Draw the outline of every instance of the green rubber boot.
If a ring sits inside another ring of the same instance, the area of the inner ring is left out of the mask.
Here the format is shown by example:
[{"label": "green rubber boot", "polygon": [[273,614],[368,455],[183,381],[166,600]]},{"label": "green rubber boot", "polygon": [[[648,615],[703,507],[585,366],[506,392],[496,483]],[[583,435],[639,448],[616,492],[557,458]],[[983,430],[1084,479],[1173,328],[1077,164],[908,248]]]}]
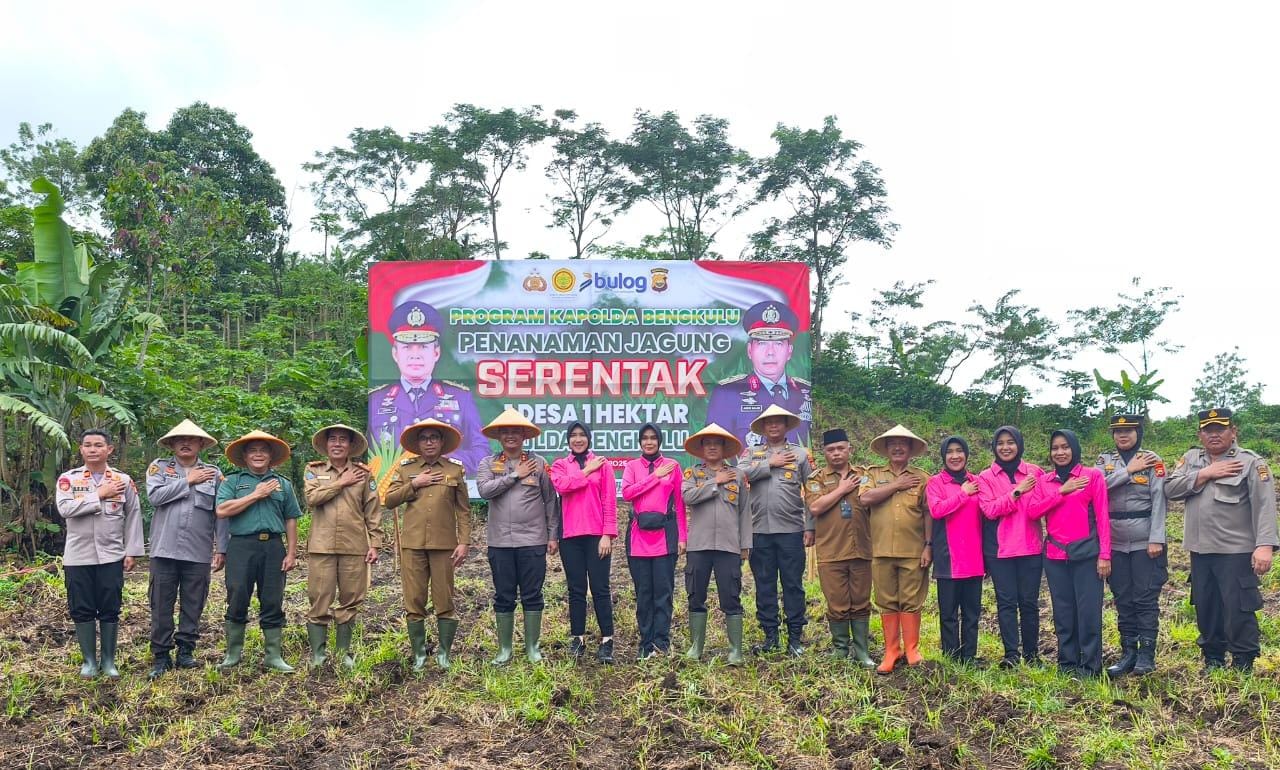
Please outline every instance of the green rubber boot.
[{"label": "green rubber boot", "polygon": [[224,668],[236,666],[241,662],[244,645],[246,628],[246,624],[225,621],[225,633],[227,641],[227,650],[224,659],[220,665]]},{"label": "green rubber boot", "polygon": [[424,620],[408,620],[407,629],[412,651],[412,663],[414,671],[421,671],[425,666],[427,658],[426,647],[426,632]]},{"label": "green rubber boot", "polygon": [[874,668],[876,663],[869,654],[869,618],[855,618],[850,625],[851,634],[850,647],[850,657],[864,667],[869,668]]},{"label": "green rubber boot", "polygon": [[510,662],[512,656],[514,625],[514,612],[495,613],[496,629],[498,640],[498,652],[495,658],[490,662],[494,665],[504,665]]},{"label": "green rubber boot", "polygon": [[538,663],[542,661],[542,657],[539,646],[539,641],[541,633],[542,610],[532,611],[524,610],[523,618],[525,650],[527,659],[530,663]]},{"label": "green rubber boot", "polygon": [[831,656],[838,659],[846,659],[849,655],[851,640],[851,621],[828,621],[832,637]]},{"label": "green rubber boot", "polygon": [[354,669],[355,663],[354,659],[350,652],[351,643],[354,627],[354,621],[350,622],[337,624],[335,632],[336,646],[336,657],[344,668],[348,670]]},{"label": "green rubber boot", "polygon": [[326,652],[328,629],[326,625],[311,623],[307,623],[308,640],[311,654],[310,667],[318,667],[323,665],[326,659]]},{"label": "green rubber boot", "polygon": [[84,678],[95,678],[99,672],[97,642],[97,621],[75,623],[75,633],[83,658],[83,663],[80,670],[80,676]]},{"label": "green rubber boot", "polygon": [[262,629],[264,644],[264,654],[263,665],[270,669],[282,673],[292,673],[295,669],[285,662],[281,656],[283,628]]},{"label": "green rubber boot", "polygon": [[689,624],[691,645],[686,654],[686,658],[696,661],[701,659],[705,643],[708,616],[706,612],[689,612]]},{"label": "green rubber boot", "polygon": [[439,643],[436,658],[439,667],[446,670],[450,668],[451,663],[449,657],[459,622],[455,619],[437,618]]},{"label": "green rubber boot", "polygon": [[726,633],[730,643],[730,649],[728,657],[729,666],[738,666],[744,663],[742,651],[743,627],[743,615],[732,615],[726,617]]},{"label": "green rubber boot", "polygon": [[100,666],[102,674],[109,678],[115,679],[121,676],[114,660],[117,646],[118,630],[118,623],[99,622],[101,651]]}]

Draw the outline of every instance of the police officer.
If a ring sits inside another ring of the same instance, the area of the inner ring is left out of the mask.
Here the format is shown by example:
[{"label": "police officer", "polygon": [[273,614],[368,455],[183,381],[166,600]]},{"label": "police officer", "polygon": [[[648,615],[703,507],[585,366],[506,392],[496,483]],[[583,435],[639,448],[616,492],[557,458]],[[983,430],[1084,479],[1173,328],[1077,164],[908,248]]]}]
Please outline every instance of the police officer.
[{"label": "police officer", "polygon": [[407,616],[407,628],[412,647],[414,670],[422,670],[426,661],[426,603],[428,591],[437,621],[439,643],[436,659],[440,668],[449,669],[451,649],[458,625],[454,602],[454,570],[461,566],[468,553],[471,531],[469,498],[462,463],[446,455],[460,447],[461,438],[458,430],[451,425],[430,418],[411,425],[400,437],[402,448],[417,455],[405,459],[393,470],[383,503],[391,509],[406,504],[403,527],[399,531],[403,595]]},{"label": "police officer", "polygon": [[815,521],[815,540],[820,584],[827,604],[827,616],[832,636],[832,655],[840,659],[851,657],[864,667],[875,667],[869,653],[869,626],[871,586],[871,543],[868,510],[858,502],[858,492],[865,470],[850,464],[850,444],[845,430],[837,428],[823,433],[822,440],[826,464],[807,481],[808,508]]},{"label": "police officer", "polygon": [[1191,557],[1192,600],[1200,633],[1199,642],[1207,671],[1225,666],[1225,653],[1231,651],[1233,668],[1250,672],[1261,647],[1256,613],[1262,606],[1259,578],[1270,570],[1274,552],[1279,545],[1273,478],[1263,458],[1237,445],[1237,431],[1229,408],[1214,408],[1198,412],[1200,448],[1185,452],[1164,487],[1168,500],[1186,500],[1183,542]]},{"label": "police officer", "polygon": [[749,426],[772,405],[776,405],[798,417],[798,423],[787,432],[787,442],[807,447],[812,410],[810,382],[786,375],[786,368],[793,351],[793,343],[799,324],[797,316],[786,304],[774,301],[765,301],[752,306],[743,314],[743,326],[748,336],[747,355],[752,364],[752,372],[722,379],[711,393],[706,422],[719,424],[744,441],[748,447],[767,443],[764,438]]},{"label": "police officer", "polygon": [[[170,654],[177,642],[177,667],[186,669],[199,667],[194,651],[199,635],[199,623],[208,594],[211,572],[223,569],[228,527],[227,519],[218,519],[215,514],[215,495],[223,476],[217,467],[201,460],[198,453],[217,444],[216,440],[188,418],[184,420],[155,442],[173,453],[169,456],[157,458],[149,465],[146,478],[147,496],[154,510],[151,526],[150,573],[151,650],[154,661],[150,677],[157,678],[174,666]],[[175,638],[174,609],[179,596],[181,600],[180,619]]]},{"label": "police officer", "polygon": [[806,547],[813,544],[814,520],[804,503],[803,489],[813,470],[808,450],[787,440],[787,436],[799,426],[799,417],[774,404],[750,424],[751,431],[764,437],[766,444],[747,449],[740,464],[751,488],[750,503],[753,522],[753,540],[749,561],[756,587],[757,619],[764,633],[764,642],[753,649],[756,654],[773,652],[779,648],[778,585],[781,581],[788,634],[787,653],[793,656],[803,655],[803,631],[807,622],[803,582]]},{"label": "police officer", "polygon": [[1115,602],[1122,652],[1121,658],[1106,670],[1107,676],[1116,677],[1131,673],[1145,675],[1154,671],[1159,615],[1158,598],[1168,576],[1165,529],[1166,505],[1164,490],[1166,470],[1162,459],[1154,453],[1141,448],[1144,427],[1142,415],[1118,413],[1109,421],[1116,451],[1102,452],[1095,464],[1104,471],[1108,492],[1111,529],[1112,570],[1109,581]]},{"label": "police officer", "polygon": [[[307,625],[312,667],[324,664],[329,622],[336,622],[336,650],[342,665],[349,669],[354,667],[354,660],[349,653],[355,617],[368,592],[371,566],[377,560],[382,540],[382,510],[369,467],[353,459],[364,455],[368,448],[367,441],[358,430],[342,423],[321,428],[312,436],[312,446],[327,459],[307,463],[304,479],[304,497],[312,512],[312,523],[308,540],[308,597],[311,604],[307,614]],[[338,607],[331,607],[336,596]]]},{"label": "police officer", "polygon": [[[125,571],[133,568],[135,558],[144,555],[142,516],[136,487],[131,477],[106,463],[114,450],[109,434],[103,430],[91,429],[82,434],[79,450],[84,464],[60,475],[57,481],[56,508],[65,521],[66,536],[63,562],[68,605],[83,658],[80,676],[91,679],[100,672],[111,679],[120,675],[114,660]],[[101,657],[97,654],[99,629],[101,633]]]},{"label": "police officer", "polygon": [[452,426],[463,438],[463,443],[451,456],[461,463],[469,476],[473,475],[482,460],[490,454],[489,443],[481,431],[481,423],[472,394],[465,386],[455,382],[433,379],[433,371],[441,355],[440,338],[445,325],[438,311],[426,302],[412,301],[395,306],[388,323],[392,344],[392,357],[400,371],[400,380],[372,390],[369,396],[369,432],[375,444],[395,444],[406,426],[430,418]]},{"label": "police officer", "polygon": [[282,632],[285,621],[283,606],[286,573],[296,567],[297,521],[301,513],[292,483],[274,469],[289,459],[290,449],[286,442],[266,432],[254,430],[227,445],[226,458],[241,470],[229,474],[219,487],[216,499],[216,516],[229,520],[229,542],[226,553],[226,623],[227,651],[222,667],[238,666],[242,658],[249,606],[256,586],[260,607],[259,620],[264,642],[264,666],[284,674],[294,671],[281,657]]}]

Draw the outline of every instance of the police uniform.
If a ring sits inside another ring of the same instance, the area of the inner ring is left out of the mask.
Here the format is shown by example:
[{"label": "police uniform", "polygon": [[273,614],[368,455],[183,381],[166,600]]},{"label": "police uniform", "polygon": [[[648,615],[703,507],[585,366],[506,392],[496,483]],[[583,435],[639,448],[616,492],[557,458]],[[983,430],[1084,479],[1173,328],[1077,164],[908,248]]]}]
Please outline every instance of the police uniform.
[{"label": "police uniform", "polygon": [[[491,452],[488,441],[481,432],[482,425],[473,396],[467,387],[459,383],[430,378],[421,383],[411,383],[402,378],[398,381],[370,390],[368,405],[368,430],[374,446],[397,443],[404,429],[425,419],[434,419],[454,427],[463,437],[462,446],[450,455],[463,465],[468,475],[474,475],[480,464]],[[396,306],[389,320],[389,327],[393,341],[423,344],[438,341],[445,324],[437,311],[427,303],[412,301]]]},{"label": "police uniform", "polygon": [[[1117,450],[1104,452],[1097,459],[1096,466],[1104,471],[1108,493],[1111,528],[1112,571],[1108,581],[1117,609],[1117,622],[1123,654],[1119,662],[1108,669],[1109,675],[1115,676],[1132,671],[1140,655],[1143,663],[1138,673],[1147,673],[1154,664],[1154,650],[1158,633],[1159,610],[1158,599],[1168,576],[1166,547],[1154,558],[1147,553],[1148,544],[1165,545],[1166,501],[1164,491],[1166,469],[1161,457],[1141,448],[1143,421],[1142,415],[1116,414],[1109,423],[1112,431],[1130,429],[1137,431],[1137,445],[1125,456]],[[1140,455],[1153,457],[1156,465],[1131,473],[1128,468],[1129,461]]]},{"label": "police uniform", "polygon": [[[1213,459],[1203,447],[1186,452],[1164,485],[1168,500],[1185,500],[1184,546],[1191,554],[1192,597],[1200,636],[1198,643],[1209,667],[1222,666],[1227,652],[1231,652],[1233,666],[1248,670],[1261,650],[1256,612],[1263,607],[1259,578],[1252,569],[1251,555],[1257,547],[1279,547],[1274,484],[1270,470],[1263,458],[1233,442],[1223,455]],[[1198,472],[1216,460],[1237,461],[1244,467],[1238,475],[1197,484]],[[1210,425],[1231,426],[1231,409],[1220,408],[1199,412],[1200,429]]]},{"label": "police uniform", "polygon": [[[750,426],[768,407],[776,405],[799,417],[800,424],[787,434],[787,441],[803,446],[807,446],[812,413],[811,383],[800,378],[784,375],[773,383],[754,372],[730,377],[720,381],[710,394],[706,420],[726,429],[750,447],[765,444],[763,437],[751,431]],[[750,340],[794,340],[799,322],[794,312],[782,302],[766,301],[752,306],[743,314],[743,326]]]}]

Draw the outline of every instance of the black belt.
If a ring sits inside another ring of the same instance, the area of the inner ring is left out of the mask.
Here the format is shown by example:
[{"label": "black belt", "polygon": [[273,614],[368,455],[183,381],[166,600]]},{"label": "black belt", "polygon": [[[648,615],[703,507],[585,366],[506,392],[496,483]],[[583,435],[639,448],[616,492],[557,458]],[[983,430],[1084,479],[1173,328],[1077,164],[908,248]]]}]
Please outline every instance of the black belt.
[{"label": "black belt", "polygon": [[1115,520],[1150,518],[1152,515],[1152,510],[1148,509],[1139,511],[1114,511],[1110,512],[1110,519]]},{"label": "black belt", "polygon": [[241,535],[232,535],[232,537],[243,538],[253,538],[260,541],[268,541],[272,539],[282,537],[283,533],[264,531],[252,533]]}]

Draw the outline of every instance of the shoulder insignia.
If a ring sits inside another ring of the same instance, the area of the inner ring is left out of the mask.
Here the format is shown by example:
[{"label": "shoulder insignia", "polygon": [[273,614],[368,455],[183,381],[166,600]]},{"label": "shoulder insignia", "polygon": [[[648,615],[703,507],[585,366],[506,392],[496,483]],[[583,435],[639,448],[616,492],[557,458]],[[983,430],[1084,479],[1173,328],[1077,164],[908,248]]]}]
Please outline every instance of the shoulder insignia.
[{"label": "shoulder insignia", "polygon": [[65,492],[70,491],[71,487],[71,483],[70,479],[65,476],[61,476],[58,481],[58,487],[61,491]]},{"label": "shoulder insignia", "polygon": [[791,377],[792,381],[797,384],[804,387],[812,387],[811,382],[802,378],[796,377]]},{"label": "shoulder insignia", "polygon": [[820,481],[816,479],[812,479],[807,482],[807,487],[810,492],[819,493],[822,491],[822,485]]},{"label": "shoulder insignia", "polygon": [[1258,475],[1260,480],[1265,481],[1269,480],[1269,467],[1264,463],[1260,462],[1256,464]]},{"label": "shoulder insignia", "polygon": [[406,458],[401,460],[400,465],[403,466],[411,464],[417,460],[417,457]]},{"label": "shoulder insignia", "polygon": [[322,467],[326,465],[328,461],[320,460],[316,460],[307,463],[307,467]]},{"label": "shoulder insignia", "polygon": [[316,479],[316,474],[308,469],[304,476],[304,480],[309,481]]},{"label": "shoulder insignia", "polygon": [[158,464],[153,463],[149,466],[147,471],[148,475],[155,475],[160,473],[160,469]]},{"label": "shoulder insignia", "polygon": [[689,468],[684,471],[684,478],[689,479],[693,477],[693,472],[694,472],[692,468]]},{"label": "shoulder insignia", "polygon": [[718,381],[718,385],[728,385],[746,379],[747,375],[744,374],[737,375],[725,378]]},{"label": "shoulder insignia", "polygon": [[461,466],[464,464],[462,462],[452,457],[447,457],[443,458],[450,462],[456,465]]},{"label": "shoulder insignia", "polygon": [[447,380],[442,380],[443,383],[464,391],[469,391],[469,387],[455,381]]}]

